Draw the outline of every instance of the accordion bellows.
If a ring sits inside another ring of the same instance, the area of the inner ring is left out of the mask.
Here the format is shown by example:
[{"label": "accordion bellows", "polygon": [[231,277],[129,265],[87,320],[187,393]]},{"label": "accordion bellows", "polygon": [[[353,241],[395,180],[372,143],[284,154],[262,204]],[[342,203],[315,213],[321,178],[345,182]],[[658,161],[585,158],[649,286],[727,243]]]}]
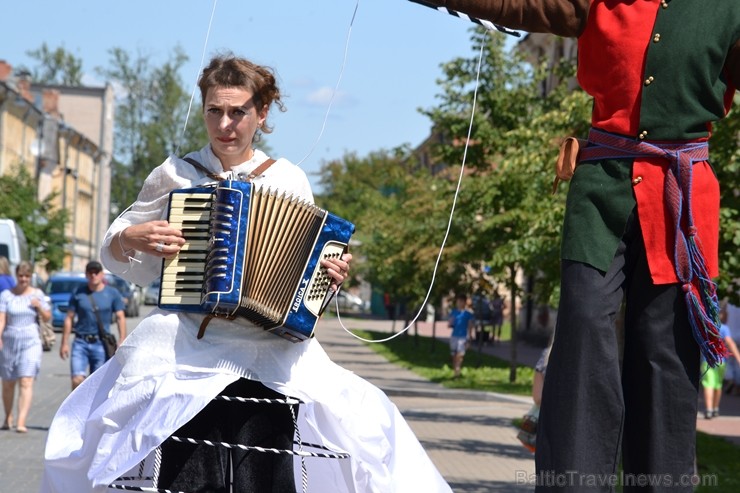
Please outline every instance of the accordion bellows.
[{"label": "accordion bellows", "polygon": [[168,219],[171,225],[181,229],[186,242],[176,257],[163,260],[159,307],[168,310],[194,312],[245,320],[295,342],[310,337],[318,320],[333,294],[329,289],[331,280],[319,260],[342,256],[355,229],[353,224],[301,199],[241,181],[223,181],[214,186],[174,190],[170,195]]}]

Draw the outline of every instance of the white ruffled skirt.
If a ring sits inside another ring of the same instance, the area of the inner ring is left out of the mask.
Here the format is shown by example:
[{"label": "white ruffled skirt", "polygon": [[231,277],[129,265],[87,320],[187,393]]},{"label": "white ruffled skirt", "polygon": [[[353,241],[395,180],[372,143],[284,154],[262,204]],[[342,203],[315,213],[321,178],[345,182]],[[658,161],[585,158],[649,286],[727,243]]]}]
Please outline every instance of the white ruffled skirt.
[{"label": "white ruffled skirt", "polygon": [[[375,386],[332,362],[315,338],[295,344],[257,328],[219,320],[212,320],[203,339],[197,340],[196,335],[202,317],[154,310],[126,339],[113,358],[87,379],[62,404],[50,427],[45,454],[45,468],[41,489],[42,493],[103,492],[121,477],[148,476],[156,466],[156,450],[160,444],[207,405],[225,387],[241,377],[257,380],[283,394],[300,400],[298,430],[302,442],[317,444],[331,451],[349,454],[349,459],[312,457],[296,458],[296,484],[302,489],[302,464],[307,474],[307,492],[379,492],[447,492],[451,490],[429,458],[394,404]],[[130,481],[124,484],[153,487],[152,481]]]}]

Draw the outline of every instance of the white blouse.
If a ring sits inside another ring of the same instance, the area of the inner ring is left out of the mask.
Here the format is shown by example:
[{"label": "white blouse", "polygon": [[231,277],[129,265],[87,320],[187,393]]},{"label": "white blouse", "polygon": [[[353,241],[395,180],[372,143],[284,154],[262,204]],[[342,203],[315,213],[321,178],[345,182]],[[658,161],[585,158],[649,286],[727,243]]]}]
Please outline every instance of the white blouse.
[{"label": "white blouse", "polygon": [[0,312],[6,313],[6,328],[20,328],[33,327],[34,331],[38,331],[37,322],[38,312],[30,303],[33,298],[38,298],[41,308],[46,311],[50,309],[50,307],[41,291],[36,289],[30,293],[22,295],[16,295],[9,289],[0,292]]},{"label": "white blouse", "polygon": [[[336,452],[349,452],[350,460],[307,458],[309,492],[451,492],[398,410],[384,393],[366,381],[331,362],[315,337],[296,344],[258,328],[213,318],[201,340],[196,337],[203,315],[154,310],[133,330],[110,361],[90,377],[63,402],[49,430],[42,492],[106,492],[106,486],[147,458],[170,435],[207,405],[224,387],[241,377],[257,380],[277,391],[300,400],[299,433],[304,442],[320,444]],[[108,250],[113,236],[128,225],[165,218],[170,190],[188,188],[211,181],[190,164],[172,155],[149,175],[135,204],[112,223],[106,235],[101,253],[102,262],[110,271],[143,286],[160,276],[162,259],[138,252],[130,263],[116,261]],[[253,183],[289,192],[312,202],[313,198],[305,172],[288,161],[280,158]],[[208,146],[189,155],[226,179],[228,175]],[[249,173],[268,157],[258,150],[252,159],[236,167],[231,173]],[[296,485],[300,485],[300,459],[296,458]]]}]

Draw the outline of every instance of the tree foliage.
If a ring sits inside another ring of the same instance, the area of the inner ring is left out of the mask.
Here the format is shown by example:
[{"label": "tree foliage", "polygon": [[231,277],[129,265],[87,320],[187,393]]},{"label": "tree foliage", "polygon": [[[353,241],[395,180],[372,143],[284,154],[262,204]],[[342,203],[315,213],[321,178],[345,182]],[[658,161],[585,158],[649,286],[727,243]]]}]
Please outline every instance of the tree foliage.
[{"label": "tree foliage", "polygon": [[183,133],[190,100],[190,91],[186,90],[179,74],[188,57],[177,47],[162,65],[154,65],[149,55],[140,52],[134,56],[120,48],[112,48],[110,52],[110,60],[108,68],[98,68],[98,73],[114,84],[118,94],[116,109],[115,142],[115,158],[113,166],[113,181],[117,184],[112,189],[112,213],[116,214],[134,201],[145,179],[153,168],[162,163],[169,154],[176,153],[182,154],[201,147],[207,140],[200,112],[200,100],[194,101],[186,129]]},{"label": "tree foliage", "polygon": [[64,234],[65,226],[68,221],[68,211],[63,209],[55,208],[53,204],[56,194],[51,194],[42,201],[37,200],[38,190],[36,180],[29,172],[25,166],[16,166],[12,172],[0,176],[0,208],[3,212],[3,217],[14,220],[24,232],[28,243],[29,251],[34,261],[45,266],[47,272],[51,272],[62,267],[65,254],[66,239]]},{"label": "tree foliage", "polygon": [[82,66],[82,60],[61,47],[51,50],[45,42],[38,49],[26,51],[26,55],[38,61],[37,67],[31,71],[33,80],[42,84],[48,84],[72,86],[81,86],[83,73]]},{"label": "tree foliage", "polygon": [[[541,83],[549,73],[546,66],[531,67],[517,51],[505,51],[502,37],[475,30],[472,36],[473,51],[482,54],[480,76],[476,79],[479,57],[454,59],[442,67],[440,106],[424,111],[432,121],[440,142],[432,148],[437,162],[446,163],[446,172],[433,176],[415,163],[412,152],[398,148],[395,155],[383,152],[361,159],[351,155],[322,168],[323,201],[357,222],[368,279],[416,302],[421,301],[432,279],[435,262],[445,234],[463,157],[467,171],[462,183],[431,299],[456,291],[471,292],[485,269],[509,287],[513,274],[520,270],[540,274],[540,298],[547,301],[557,295],[559,233],[564,209],[565,185],[557,195],[551,193],[554,163],[561,138],[586,131],[590,102],[583,92],[570,90],[564,83],[547,96],[542,95]],[[575,72],[572,64],[563,63],[558,67],[560,78],[566,82]],[[474,99],[477,103],[469,141],[468,136]]]},{"label": "tree foliage", "polygon": [[[465,182],[457,217],[464,232],[461,262],[485,262],[494,276],[516,290],[517,286],[511,282],[512,272],[538,273],[537,296],[543,302],[554,302],[558,295],[559,233],[564,211],[564,199],[568,184],[562,184],[559,193],[552,195],[553,167],[561,140],[566,136],[583,134],[587,128],[591,101],[581,90],[571,90],[567,83],[575,71],[572,64],[562,60],[555,68],[562,83],[545,95],[541,85],[552,69],[544,63],[532,67],[518,50],[505,51],[502,36],[475,31],[472,38],[474,52],[481,54],[478,90],[474,95],[478,57],[454,60],[443,67],[442,105],[427,111],[435,127],[447,137],[437,148],[438,157],[447,162],[462,162],[465,151],[474,171]],[[468,148],[464,147],[474,98],[478,101]]]},{"label": "tree foliage", "polygon": [[740,247],[740,150],[738,146],[738,139],[740,135],[740,112],[736,109],[729,113],[727,117],[717,124],[710,142],[710,157],[720,183],[720,243],[719,247],[720,263],[719,294],[735,305],[740,305],[740,258],[738,254]]},{"label": "tree foliage", "polygon": [[[417,309],[426,297],[432,283],[435,266],[444,237],[453,190],[447,180],[432,177],[427,171],[421,170],[407,146],[390,150],[377,151],[362,159],[350,153],[342,159],[326,163],[320,172],[323,193],[316,200],[335,213],[356,223],[355,239],[360,243],[354,250],[357,260],[352,271],[388,294],[394,299],[401,300],[413,309]],[[447,262],[448,250],[439,266],[429,301],[436,304],[444,293],[449,292],[460,277],[462,265]]]}]

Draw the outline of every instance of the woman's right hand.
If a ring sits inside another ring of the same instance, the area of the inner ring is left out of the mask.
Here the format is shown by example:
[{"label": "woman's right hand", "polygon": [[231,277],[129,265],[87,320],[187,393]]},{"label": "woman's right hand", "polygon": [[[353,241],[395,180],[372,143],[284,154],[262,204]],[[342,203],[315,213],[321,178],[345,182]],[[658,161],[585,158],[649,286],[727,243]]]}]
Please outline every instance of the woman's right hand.
[{"label": "woman's right hand", "polygon": [[171,257],[178,253],[185,241],[181,231],[174,227],[170,226],[168,222],[164,220],[157,220],[129,226],[118,233],[118,245],[121,250],[121,254],[125,256],[127,251],[136,250],[151,255],[161,257]]}]

